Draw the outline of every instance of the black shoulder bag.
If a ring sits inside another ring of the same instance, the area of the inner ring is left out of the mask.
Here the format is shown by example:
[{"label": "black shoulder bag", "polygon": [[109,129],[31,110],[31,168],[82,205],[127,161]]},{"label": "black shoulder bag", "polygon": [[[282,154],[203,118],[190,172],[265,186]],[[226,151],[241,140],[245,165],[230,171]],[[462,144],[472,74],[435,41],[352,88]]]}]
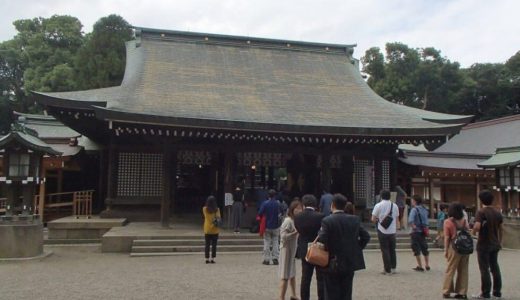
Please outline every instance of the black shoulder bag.
[{"label": "black shoulder bag", "polygon": [[393,211],[393,205],[394,205],[391,201],[390,203],[391,207],[390,211],[385,217],[382,221],[380,221],[381,226],[385,229],[388,229],[393,221],[392,213]]}]

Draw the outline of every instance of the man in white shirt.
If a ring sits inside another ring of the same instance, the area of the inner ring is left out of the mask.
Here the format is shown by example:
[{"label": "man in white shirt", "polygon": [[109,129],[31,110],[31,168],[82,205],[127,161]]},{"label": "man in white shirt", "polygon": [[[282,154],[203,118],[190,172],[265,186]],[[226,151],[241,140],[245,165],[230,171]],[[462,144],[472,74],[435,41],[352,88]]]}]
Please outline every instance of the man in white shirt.
[{"label": "man in white shirt", "polygon": [[[390,200],[390,191],[385,189],[380,192],[381,201],[374,206],[371,219],[373,223],[377,223],[378,240],[379,240],[384,266],[384,271],[381,273],[386,275],[395,274],[396,264],[396,231],[398,224],[399,214],[399,210],[396,204],[392,203]],[[391,216],[393,220],[386,229],[381,223],[387,216]]]}]

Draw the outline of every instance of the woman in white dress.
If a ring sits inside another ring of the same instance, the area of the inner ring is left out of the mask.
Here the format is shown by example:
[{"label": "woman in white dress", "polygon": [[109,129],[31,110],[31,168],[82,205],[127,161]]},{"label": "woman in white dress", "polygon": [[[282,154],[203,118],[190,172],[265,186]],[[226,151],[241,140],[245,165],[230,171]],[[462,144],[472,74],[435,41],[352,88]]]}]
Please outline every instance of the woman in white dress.
[{"label": "woman in white dress", "polygon": [[284,220],[280,228],[280,253],[279,272],[281,280],[280,291],[280,300],[284,300],[288,285],[289,283],[291,290],[291,300],[298,299],[296,296],[295,267],[295,257],[297,246],[297,232],[294,225],[294,216],[303,211],[303,205],[298,201],[294,201],[289,205],[287,216]]}]

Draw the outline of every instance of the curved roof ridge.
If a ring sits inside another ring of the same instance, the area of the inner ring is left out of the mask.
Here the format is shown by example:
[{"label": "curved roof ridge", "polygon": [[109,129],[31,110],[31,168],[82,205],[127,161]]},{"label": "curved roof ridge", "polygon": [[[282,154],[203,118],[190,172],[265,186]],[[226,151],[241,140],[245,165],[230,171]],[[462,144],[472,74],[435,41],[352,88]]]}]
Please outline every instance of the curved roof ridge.
[{"label": "curved roof ridge", "polygon": [[514,114],[516,115],[512,115],[498,118],[489,120],[481,121],[473,123],[468,124],[461,129],[464,130],[482,127],[493,125],[510,122],[520,120],[520,114]]}]

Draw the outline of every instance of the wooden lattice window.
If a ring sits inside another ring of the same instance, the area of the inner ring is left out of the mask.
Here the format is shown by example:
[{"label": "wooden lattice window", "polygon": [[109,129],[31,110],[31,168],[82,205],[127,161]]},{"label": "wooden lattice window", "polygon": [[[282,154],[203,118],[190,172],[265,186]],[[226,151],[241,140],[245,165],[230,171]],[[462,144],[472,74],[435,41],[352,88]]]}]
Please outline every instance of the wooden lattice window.
[{"label": "wooden lattice window", "polygon": [[354,195],[355,201],[357,205],[365,205],[368,207],[372,207],[374,203],[375,199],[374,186],[374,171],[372,161],[368,160],[355,160],[354,163],[355,188]]},{"label": "wooden lattice window", "polygon": [[390,190],[390,161],[388,160],[383,160],[381,163],[381,169],[382,187],[383,189],[387,189]]},{"label": "wooden lattice window", "polygon": [[162,195],[163,185],[163,155],[154,153],[125,153],[119,153],[118,168],[118,181],[117,194],[121,197],[158,197]]},{"label": "wooden lattice window", "polygon": [[30,156],[29,154],[19,153],[13,153],[9,154],[9,176],[12,177],[28,177],[29,175],[30,163]]},{"label": "wooden lattice window", "polygon": [[238,166],[244,166],[248,167],[254,165],[257,167],[286,167],[287,161],[291,158],[291,154],[281,153],[272,153],[250,152],[246,152],[242,153],[237,153]]},{"label": "wooden lattice window", "polygon": [[520,167],[516,167],[514,170],[514,180],[513,182],[515,186],[520,187]]},{"label": "wooden lattice window", "polygon": [[511,181],[510,180],[510,171],[508,168],[504,167],[499,169],[499,176],[500,186],[509,186]]},{"label": "wooden lattice window", "polygon": [[194,151],[182,150],[177,152],[177,160],[179,164],[192,165],[198,165],[207,166],[211,165],[212,159],[211,153],[206,151]]}]

